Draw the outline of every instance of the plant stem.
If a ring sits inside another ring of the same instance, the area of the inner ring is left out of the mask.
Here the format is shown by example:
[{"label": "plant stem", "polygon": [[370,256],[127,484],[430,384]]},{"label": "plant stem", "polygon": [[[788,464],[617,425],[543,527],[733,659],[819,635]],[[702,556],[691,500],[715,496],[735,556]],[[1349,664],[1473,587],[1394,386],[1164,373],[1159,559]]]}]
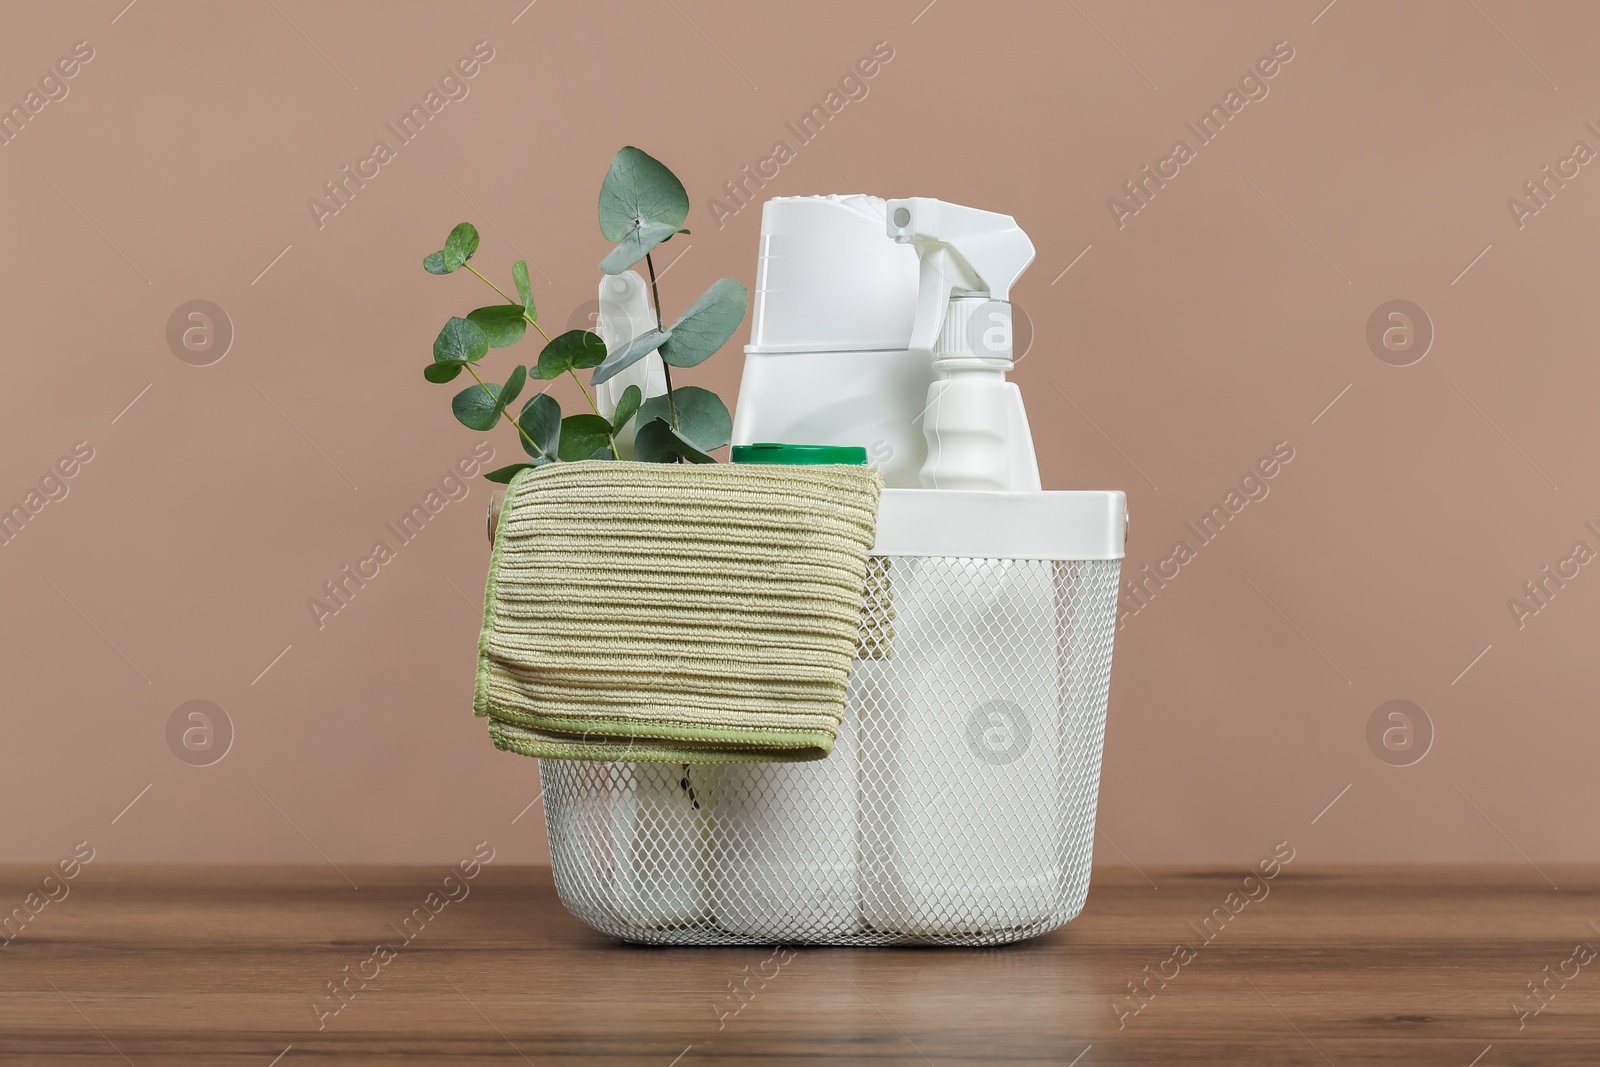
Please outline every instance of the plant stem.
[{"label": "plant stem", "polygon": [[581,380],[577,375],[575,369],[569,367],[567,371],[571,376],[585,397],[592,411],[596,414],[600,414],[594,398],[584,386]]},{"label": "plant stem", "polygon": [[[595,404],[595,398],[589,395],[589,390],[584,389],[584,379],[578,378],[578,372],[568,366],[565,372],[572,375],[574,382],[578,382],[578,388],[589,404],[589,410],[596,414],[600,414],[600,418],[606,419],[600,412],[600,405]],[[611,459],[621,459],[623,454],[616,450],[616,433],[606,440],[606,445],[611,445]],[[610,422],[610,418],[605,420]]]},{"label": "plant stem", "polygon": [[[511,418],[505,409],[501,407],[501,416],[510,419],[522,438],[535,450],[540,457],[550,458],[527,433],[515,418]],[[499,401],[495,394],[488,390],[487,386],[477,374],[470,362],[466,368],[495,406],[499,407]]]},{"label": "plant stem", "polygon": [[[658,321],[658,329],[664,329],[664,318],[661,311],[656,271],[654,267],[652,255],[648,252],[645,257],[650,277],[651,290]],[[678,426],[678,419],[669,368],[663,357],[662,362],[671,427],[676,430]]]},{"label": "plant stem", "polygon": [[651,253],[647,253],[645,258],[649,272],[653,301],[658,321],[658,328],[664,329],[664,318],[661,311],[656,271],[653,265],[653,258]]},{"label": "plant stem", "polygon": [[500,288],[470,265],[470,263],[463,263],[462,265],[500,295],[507,303],[521,306],[520,301],[513,300],[506,294]]},{"label": "plant stem", "polygon": [[[463,263],[463,266],[487,284],[510,305],[521,306],[519,301],[513,300],[491,281],[467,263]],[[544,339],[547,343],[551,340],[536,320],[527,314],[524,308],[523,317]]]},{"label": "plant stem", "polygon": [[676,431],[678,419],[671,381],[670,372],[663,359],[663,368],[670,419],[672,427]]}]

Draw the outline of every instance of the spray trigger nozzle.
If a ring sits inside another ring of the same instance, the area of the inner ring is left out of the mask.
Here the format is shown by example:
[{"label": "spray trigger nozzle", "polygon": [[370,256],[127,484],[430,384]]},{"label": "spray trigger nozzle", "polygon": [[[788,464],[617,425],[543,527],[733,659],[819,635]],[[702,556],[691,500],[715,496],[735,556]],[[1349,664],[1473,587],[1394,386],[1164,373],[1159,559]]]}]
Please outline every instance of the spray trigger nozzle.
[{"label": "spray trigger nozzle", "polygon": [[1010,289],[1035,257],[1034,245],[1011,216],[943,202],[933,198],[907,198],[886,202],[887,234],[897,242],[915,246],[921,261],[918,300],[909,349],[932,352],[944,326],[952,295],[971,296],[1008,302]]}]

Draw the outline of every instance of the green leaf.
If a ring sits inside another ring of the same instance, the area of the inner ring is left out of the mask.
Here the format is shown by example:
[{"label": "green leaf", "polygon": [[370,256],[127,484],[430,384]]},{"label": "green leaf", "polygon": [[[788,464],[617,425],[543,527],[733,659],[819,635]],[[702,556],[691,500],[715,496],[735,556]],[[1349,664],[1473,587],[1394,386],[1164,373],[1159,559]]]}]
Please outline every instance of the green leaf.
[{"label": "green leaf", "polygon": [[479,245],[479,234],[472,224],[464,222],[457,225],[451,232],[446,241],[442,254],[443,264],[447,273],[457,270],[474,254]]},{"label": "green leaf", "polygon": [[638,385],[629,385],[618,400],[611,421],[614,431],[620,433],[638,410],[642,401],[642,391]]},{"label": "green leaf", "polygon": [[669,463],[678,462],[680,458],[677,439],[672,433],[670,427],[664,419],[656,418],[647,422],[642,420],[635,436],[634,451],[637,459],[644,462]]},{"label": "green leaf", "polygon": [[612,435],[611,424],[598,414],[584,413],[567,417],[562,420],[558,454],[561,460],[568,461],[588,459],[602,449],[608,448]]},{"label": "green leaf", "polygon": [[522,390],[527,377],[527,368],[518,365],[503,386],[492,383],[481,385],[475,384],[459,393],[452,399],[452,409],[458,420],[470,428],[481,431],[492,429],[499,421],[502,414]]},{"label": "green leaf", "polygon": [[676,434],[664,418],[655,418],[639,426],[634,444],[636,458],[645,462],[662,462],[669,463],[684,459],[698,463],[712,463],[716,461]]},{"label": "green leaf", "polygon": [[451,273],[446,265],[443,251],[437,251],[426,255],[423,264],[425,270],[430,274],[441,275]]},{"label": "green leaf", "polygon": [[435,361],[457,360],[467,362],[474,362],[486,355],[489,345],[486,336],[478,325],[464,318],[452,317],[437,337],[433,347]]},{"label": "green leaf", "polygon": [[537,452],[526,439],[521,439],[523,450],[533,457],[536,466],[556,460],[562,425],[560,404],[553,398],[541,392],[525,404],[517,420],[518,424],[537,447]]},{"label": "green leaf", "polygon": [[481,385],[475,383],[457,394],[452,400],[452,409],[455,416],[463,425],[478,431],[488,431],[496,424],[505,405],[498,401],[503,388],[494,382]]},{"label": "green leaf", "polygon": [[613,158],[602,185],[599,198],[599,223],[603,236],[619,245],[601,261],[600,269],[608,274],[618,274],[640,260],[658,244],[678,231],[688,214],[689,200],[683,185],[667,167],[639,149],[630,146],[620,149]]},{"label": "green leaf", "polygon": [[519,365],[514,370],[499,393],[498,405],[501,411],[509,407],[515,400],[522,390],[528,376],[526,367]]},{"label": "green leaf", "polygon": [[671,331],[652,328],[609,353],[604,361],[596,370],[591,383],[598,386],[658,348],[671,337]]},{"label": "green leaf", "polygon": [[715,458],[696,449],[678,435],[674,434],[680,454],[687,462],[709,464],[718,462]]},{"label": "green leaf", "polygon": [[524,308],[513,303],[479,308],[469,313],[468,320],[478,325],[485,335],[488,346],[494,348],[506,347],[520,340],[525,332],[527,324],[523,316]]},{"label": "green leaf", "polygon": [[513,264],[512,272],[514,283],[524,307],[530,317],[537,318],[532,295],[527,262],[522,259]]},{"label": "green leaf", "polygon": [[502,484],[509,483],[515,475],[523,470],[532,468],[539,465],[534,463],[516,463],[486,473],[482,476],[488,481]]},{"label": "green leaf", "polygon": [[[676,435],[686,444],[702,452],[708,452],[728,444],[731,438],[732,418],[725,405],[715,393],[696,386],[681,386],[673,390],[672,398],[677,414]],[[641,427],[651,419],[670,421],[668,398],[663,395],[649,398],[641,405],[638,416]]]},{"label": "green leaf", "polygon": [[620,274],[636,264],[675,232],[670,225],[657,223],[641,222],[637,229],[630,231],[628,236],[600,261],[598,268],[608,275]]},{"label": "green leaf", "polygon": [[424,375],[427,380],[437,384],[447,383],[455,379],[466,364],[464,360],[448,359],[428,364],[424,370]]},{"label": "green leaf", "polygon": [[570,330],[551,340],[540,353],[538,364],[538,377],[551,381],[571,369],[585,369],[598,366],[605,361],[607,353],[604,341],[596,334],[586,330]]},{"label": "green leaf", "polygon": [[661,344],[662,359],[671,366],[684,368],[696,366],[720,349],[732,336],[742,323],[748,304],[748,292],[741,283],[724,277],[715,282],[671,327],[671,336]]}]

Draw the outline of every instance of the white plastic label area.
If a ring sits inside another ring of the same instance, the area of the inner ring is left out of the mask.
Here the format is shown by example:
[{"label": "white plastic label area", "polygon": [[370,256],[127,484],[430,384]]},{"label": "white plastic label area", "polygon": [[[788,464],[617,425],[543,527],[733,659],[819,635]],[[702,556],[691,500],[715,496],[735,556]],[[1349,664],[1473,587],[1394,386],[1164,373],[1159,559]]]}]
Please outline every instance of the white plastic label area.
[{"label": "white plastic label area", "polygon": [[[1087,894],[1126,509],[1121,491],[1042,491],[1022,394],[1005,376],[1012,370],[1010,290],[1034,257],[1033,245],[1011,217],[933,200],[832,196],[774,199],[764,206],[751,337],[734,421],[733,442],[862,446],[884,477],[865,610],[888,623],[887,639],[861,640],[842,725],[832,755],[814,763],[696,766],[540,761],[556,882],[564,904],[585,923],[628,940],[654,943],[991,944],[1038,935],[1075,917]],[[654,324],[638,277],[603,280],[602,297],[618,306],[605,338],[613,346]],[[647,395],[661,392],[650,356],[634,371]]]}]

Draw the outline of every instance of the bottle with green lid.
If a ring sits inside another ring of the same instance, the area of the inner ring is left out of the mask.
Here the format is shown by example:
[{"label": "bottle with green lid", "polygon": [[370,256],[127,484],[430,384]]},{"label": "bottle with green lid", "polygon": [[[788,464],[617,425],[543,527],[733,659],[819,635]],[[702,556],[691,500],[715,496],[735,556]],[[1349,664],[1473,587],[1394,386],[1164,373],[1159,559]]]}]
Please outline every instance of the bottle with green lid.
[{"label": "bottle with green lid", "polygon": [[[823,934],[843,937],[860,931],[857,855],[857,789],[858,759],[852,695],[831,753],[825,760],[801,763],[728,764],[716,767],[716,816],[712,827],[711,892],[713,910],[722,928],[749,938],[774,941]],[[763,442],[732,446],[733,463],[866,466],[866,448]]]},{"label": "bottle with green lid", "polygon": [[765,442],[732,446],[732,462],[746,464],[826,465],[833,464],[863,466],[867,464],[867,453],[865,447],[853,446],[809,445]]}]

